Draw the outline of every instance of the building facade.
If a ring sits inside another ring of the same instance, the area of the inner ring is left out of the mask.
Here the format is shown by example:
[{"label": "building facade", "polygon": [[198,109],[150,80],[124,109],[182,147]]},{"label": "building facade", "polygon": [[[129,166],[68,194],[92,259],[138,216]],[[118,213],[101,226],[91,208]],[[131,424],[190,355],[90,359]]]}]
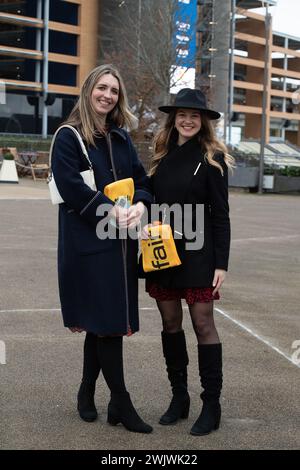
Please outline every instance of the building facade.
[{"label": "building facade", "polygon": [[[233,14],[234,25],[233,38],[233,77],[231,91],[229,98],[232,104],[232,117],[231,125],[241,129],[241,137],[245,139],[260,139],[264,129],[266,143],[273,139],[281,139],[300,146],[300,115],[297,91],[300,87],[300,39],[277,33],[272,30],[272,19],[252,11],[252,7],[257,7],[260,2],[247,0],[247,2],[238,2]],[[263,124],[263,114],[265,114],[265,121]],[[271,5],[277,3],[273,1]]]},{"label": "building facade", "polygon": [[273,32],[272,19],[254,10],[265,6],[264,13],[270,12],[270,7],[276,5],[277,0],[225,0],[221,2],[214,0],[198,0],[199,15],[198,64],[198,84],[207,84],[211,94],[211,104],[224,114],[224,136],[227,142],[234,142],[240,139],[260,139],[264,129],[266,142],[276,138],[300,145],[298,98],[298,90],[300,86],[300,39]]},{"label": "building facade", "polygon": [[44,134],[52,134],[56,127],[69,113],[79,92],[80,85],[88,72],[96,65],[98,57],[98,44],[99,0],[1,0],[0,5],[0,84],[2,92],[2,102],[0,106],[0,132],[5,133]]},{"label": "building facade", "polygon": [[[88,72],[101,60],[101,49],[109,51],[114,41],[112,31],[116,30],[115,23],[124,3],[132,6],[134,18],[143,15],[142,0],[119,1],[115,0],[0,0],[0,133],[39,134],[50,135],[69,113],[79,93],[80,86]],[[253,11],[256,7],[276,5],[276,0],[197,0],[198,13],[196,65],[196,85],[210,91],[210,104],[224,114],[224,136],[227,142],[236,139],[260,139],[264,130],[267,143],[274,137],[300,145],[300,113],[298,106],[300,83],[300,39],[279,34],[273,31],[265,16]],[[140,59],[132,58],[138,63]]]}]

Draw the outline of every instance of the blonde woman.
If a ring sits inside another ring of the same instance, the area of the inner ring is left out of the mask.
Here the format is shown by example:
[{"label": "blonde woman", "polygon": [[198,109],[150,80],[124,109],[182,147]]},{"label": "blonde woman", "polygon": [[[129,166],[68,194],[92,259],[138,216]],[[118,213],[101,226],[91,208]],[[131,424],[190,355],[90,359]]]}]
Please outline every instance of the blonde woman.
[{"label": "blonde woman", "polygon": [[[88,162],[84,157],[78,140],[72,129],[62,128],[55,139],[52,162],[52,169],[58,189],[64,201],[59,207],[58,271],[60,299],[64,325],[74,332],[86,331],[84,348],[83,375],[78,395],[78,412],[83,420],[90,422],[98,418],[94,400],[96,381],[101,369],[111,394],[108,410],[107,421],[113,425],[121,423],[131,432],[150,433],[153,429],[141,419],[133,406],[125,385],[123,369],[123,336],[132,334],[139,330],[138,306],[137,241],[128,239],[97,238],[96,227],[101,218],[96,213],[98,207],[105,203],[120,227],[131,227],[138,224],[143,213],[145,203],[150,203],[152,199],[149,189],[149,180],[127,133],[122,127],[130,128],[134,120],[129,108],[123,81],[118,71],[111,65],[102,65],[91,71],[82,86],[79,99],[65,124],[75,127],[84,141],[94,172],[97,190],[92,190],[82,179],[80,172],[88,169]],[[134,181],[135,192],[132,206],[128,209],[119,207],[103,194],[104,187],[115,180],[132,177]]]},{"label": "blonde woman", "polygon": [[[233,166],[233,159],[227,154],[225,145],[217,140],[211,122],[220,117],[219,113],[207,108],[205,95],[199,90],[186,88],[179,91],[175,99],[174,105],[159,107],[161,111],[168,114],[165,124],[155,137],[153,157],[150,172],[152,179],[154,196],[156,204],[180,205],[191,204],[194,209],[198,203],[204,206],[204,243],[201,248],[194,250],[187,250],[184,237],[175,241],[182,265],[146,275],[146,289],[151,297],[156,299],[162,320],[162,345],[173,396],[169,408],[160,419],[160,424],[169,425],[189,416],[190,400],[187,384],[187,374],[188,356],[182,322],[183,316],[181,298],[187,302],[198,345],[199,372],[204,390],[201,395],[203,406],[201,413],[191,430],[192,435],[205,435],[219,427],[221,412],[219,399],[222,385],[222,350],[213,315],[213,301],[219,299],[219,291],[224,281],[228,265],[230,238],[230,227],[228,197],[228,168]],[[196,212],[193,210],[191,225],[194,225]],[[142,233],[147,237],[145,229]]]}]

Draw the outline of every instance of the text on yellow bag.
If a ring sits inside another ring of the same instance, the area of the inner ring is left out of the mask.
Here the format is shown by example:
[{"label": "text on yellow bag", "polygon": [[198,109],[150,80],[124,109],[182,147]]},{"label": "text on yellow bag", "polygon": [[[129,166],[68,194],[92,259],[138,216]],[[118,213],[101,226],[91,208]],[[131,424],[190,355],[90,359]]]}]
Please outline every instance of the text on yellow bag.
[{"label": "text on yellow bag", "polygon": [[161,225],[155,225],[148,228],[150,238],[145,240],[141,240],[142,258],[144,272],[156,271],[173,267],[180,265],[181,263],[180,259],[177,253],[176,247],[170,225],[165,224]]}]

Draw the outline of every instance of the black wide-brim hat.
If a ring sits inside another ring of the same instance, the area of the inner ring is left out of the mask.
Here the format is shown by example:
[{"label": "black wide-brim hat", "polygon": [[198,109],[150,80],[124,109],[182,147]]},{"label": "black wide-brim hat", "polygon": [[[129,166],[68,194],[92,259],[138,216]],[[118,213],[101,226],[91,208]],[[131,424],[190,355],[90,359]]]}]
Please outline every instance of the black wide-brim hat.
[{"label": "black wide-brim hat", "polygon": [[158,109],[165,113],[169,113],[174,110],[179,108],[194,109],[198,110],[207,115],[209,119],[214,120],[219,119],[222,115],[218,112],[207,108],[206,98],[201,90],[188,88],[185,88],[180,90],[176,96],[175,101],[173,105],[160,106]]}]

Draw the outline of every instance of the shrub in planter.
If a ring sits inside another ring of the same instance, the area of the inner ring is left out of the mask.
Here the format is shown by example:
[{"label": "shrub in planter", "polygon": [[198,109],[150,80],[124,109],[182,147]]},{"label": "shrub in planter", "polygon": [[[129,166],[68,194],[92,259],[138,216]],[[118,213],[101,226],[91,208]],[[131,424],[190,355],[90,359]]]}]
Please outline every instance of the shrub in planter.
[{"label": "shrub in planter", "polygon": [[3,159],[6,160],[14,160],[14,156],[9,152],[5,153],[3,151]]},{"label": "shrub in planter", "polygon": [[287,176],[298,177],[300,177],[300,167],[296,167],[290,166],[292,167],[287,167]]},{"label": "shrub in planter", "polygon": [[274,168],[266,166],[265,165],[264,171],[264,175],[274,175]]}]

